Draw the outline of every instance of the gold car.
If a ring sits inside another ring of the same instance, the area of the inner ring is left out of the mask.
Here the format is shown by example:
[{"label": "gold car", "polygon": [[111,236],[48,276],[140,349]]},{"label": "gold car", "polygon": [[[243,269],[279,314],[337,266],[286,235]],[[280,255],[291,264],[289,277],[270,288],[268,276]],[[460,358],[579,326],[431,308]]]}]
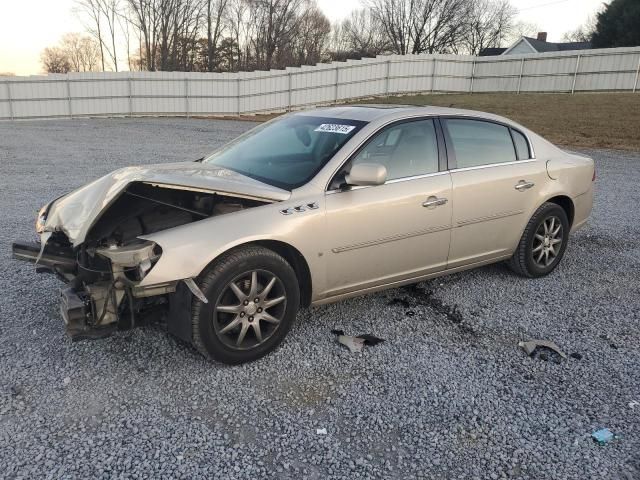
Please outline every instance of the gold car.
[{"label": "gold car", "polygon": [[41,243],[14,242],[14,257],[35,262],[41,271],[54,272],[68,283],[62,292],[61,311],[69,334],[74,338],[93,338],[110,334],[115,328],[130,328],[148,316],[165,315],[170,332],[194,344],[204,355],[227,364],[257,360],[282,342],[299,309],[505,260],[517,274],[536,278],[553,272],[563,257],[570,234],[586,222],[593,204],[594,161],[562,150],[520,125],[492,114],[444,108],[376,105],[325,108],[291,114],[260,125],[209,156],[195,162],[132,167],[118,170],[48,204],[39,212],[36,227]]}]

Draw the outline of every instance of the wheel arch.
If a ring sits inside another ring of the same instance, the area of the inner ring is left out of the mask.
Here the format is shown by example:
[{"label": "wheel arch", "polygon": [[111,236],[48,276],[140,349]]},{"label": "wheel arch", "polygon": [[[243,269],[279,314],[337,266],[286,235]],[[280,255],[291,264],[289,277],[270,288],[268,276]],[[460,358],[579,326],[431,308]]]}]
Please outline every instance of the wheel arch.
[{"label": "wheel arch", "polygon": [[235,245],[231,248],[223,251],[209,262],[200,273],[200,277],[205,272],[218,260],[224,255],[234,250],[249,246],[260,246],[270,250],[278,254],[284,258],[294,270],[297,278],[300,290],[300,305],[307,308],[311,303],[312,293],[312,280],[310,268],[307,261],[302,253],[292,245],[282,241],[264,239],[266,240],[255,240]]},{"label": "wheel arch", "polygon": [[550,203],[554,203],[560,206],[565,212],[567,216],[569,223],[569,228],[572,227],[575,215],[575,206],[573,200],[569,196],[565,195],[557,195],[546,200],[546,202]]}]

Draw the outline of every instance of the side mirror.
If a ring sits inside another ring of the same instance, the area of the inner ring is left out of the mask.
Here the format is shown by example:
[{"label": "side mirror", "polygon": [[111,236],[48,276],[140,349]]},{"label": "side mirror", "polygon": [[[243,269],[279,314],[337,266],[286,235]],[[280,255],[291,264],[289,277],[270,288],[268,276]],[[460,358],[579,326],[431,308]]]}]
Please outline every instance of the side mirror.
[{"label": "side mirror", "polygon": [[345,179],[347,184],[351,186],[370,186],[381,185],[385,183],[387,178],[387,171],[385,166],[375,163],[360,163],[352,166]]}]

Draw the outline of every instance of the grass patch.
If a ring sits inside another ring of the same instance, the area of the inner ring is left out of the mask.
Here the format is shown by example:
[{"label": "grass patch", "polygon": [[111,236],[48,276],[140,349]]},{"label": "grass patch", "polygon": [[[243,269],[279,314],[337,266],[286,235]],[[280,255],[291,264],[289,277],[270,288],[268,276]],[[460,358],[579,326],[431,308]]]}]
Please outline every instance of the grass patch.
[{"label": "grass patch", "polygon": [[420,105],[430,105],[477,110],[494,113],[514,120],[556,144],[571,147],[620,149],[625,150],[640,150],[640,93],[583,93],[574,95],[566,94],[449,94],[398,96],[359,102],[357,103],[390,103]]}]

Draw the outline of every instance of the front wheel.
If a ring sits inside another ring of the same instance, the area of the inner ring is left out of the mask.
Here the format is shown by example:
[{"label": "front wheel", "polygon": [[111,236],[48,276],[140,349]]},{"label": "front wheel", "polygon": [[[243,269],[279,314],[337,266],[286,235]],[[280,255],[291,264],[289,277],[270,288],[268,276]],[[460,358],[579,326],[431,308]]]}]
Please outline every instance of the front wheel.
[{"label": "front wheel", "polygon": [[237,364],[253,361],[272,351],[282,342],[293,322],[299,307],[299,289],[295,272],[285,259],[271,250],[257,246],[241,247],[226,254],[213,264],[203,276],[199,285],[209,302],[204,303],[197,299],[193,300],[192,316],[193,343],[199,351],[209,358],[228,364]]},{"label": "front wheel", "polygon": [[507,263],[513,271],[523,276],[531,278],[542,277],[552,272],[560,262],[566,250],[570,228],[567,216],[563,208],[556,204],[547,202],[542,205],[534,214],[527,225],[513,257]]}]

